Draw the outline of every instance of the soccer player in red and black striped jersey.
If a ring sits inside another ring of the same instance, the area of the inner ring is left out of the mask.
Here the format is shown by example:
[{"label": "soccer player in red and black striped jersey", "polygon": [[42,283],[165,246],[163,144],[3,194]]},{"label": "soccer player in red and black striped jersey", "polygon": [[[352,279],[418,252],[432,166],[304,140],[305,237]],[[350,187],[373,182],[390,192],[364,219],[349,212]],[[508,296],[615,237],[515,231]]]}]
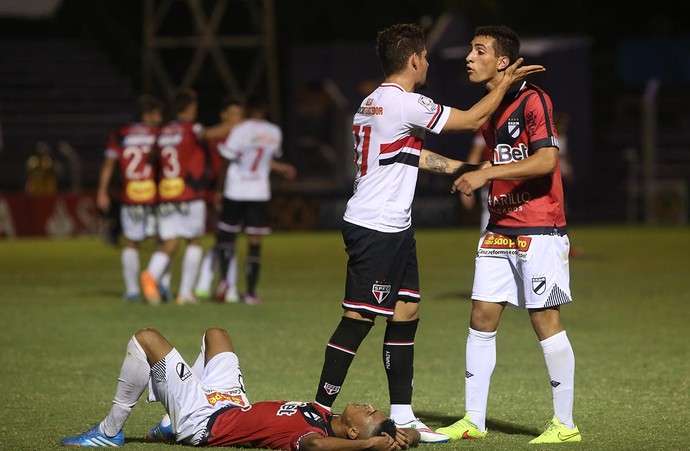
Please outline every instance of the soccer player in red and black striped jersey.
[{"label": "soccer player in red and black striped jersey", "polygon": [[140,279],[144,295],[149,303],[156,304],[162,300],[157,286],[167,269],[182,240],[187,241],[182,262],[181,278],[176,300],[177,304],[197,303],[193,291],[203,253],[201,241],[206,229],[206,191],[208,187],[208,161],[207,140],[224,137],[232,127],[223,123],[207,128],[197,121],[198,99],[196,91],[189,89],[180,89],[175,95],[172,101],[172,108],[176,118],[162,126],[157,142],[156,157],[159,172],[157,213],[158,217],[158,231],[163,245],[151,256],[146,270],[141,273]]},{"label": "soccer player in red and black striped jersey", "polygon": [[[453,189],[467,195],[488,183],[489,224],[479,240],[472,293],[472,309],[466,346],[465,417],[452,425],[437,429],[454,439],[469,438],[483,438],[486,434],[486,415],[490,378],[496,363],[496,333],[502,313],[507,305],[527,309],[534,330],[542,347],[553,397],[553,417],[544,432],[529,443],[556,443],[581,441],[580,433],[573,419],[574,381],[575,360],[572,347],[561,322],[560,307],[572,301],[569,284],[568,238],[559,157],[559,142],[553,119],[552,102],[548,94],[533,84],[522,82],[514,85],[509,89],[499,107],[482,127],[482,133],[492,153],[491,164],[477,171],[463,174],[454,182]],[[470,82],[484,85],[490,93],[494,91],[506,68],[519,57],[520,42],[516,33],[506,26],[485,26],[476,29],[466,61]]]},{"label": "soccer player in red and black striped jersey", "polygon": [[163,116],[163,103],[149,94],[137,97],[135,121],[124,125],[111,134],[100,173],[97,194],[97,207],[104,212],[108,212],[111,207],[111,198],[108,191],[109,186],[118,167],[121,187],[119,216],[125,241],[122,248],[121,259],[125,289],[124,298],[132,301],[140,299],[139,275],[140,267],[139,247],[142,240],[156,235],[155,213],[156,195],[156,185],[154,169],[149,162],[149,157],[155,146]]},{"label": "soccer player in red and black striped jersey", "polygon": [[286,401],[263,401],[251,403],[245,390],[244,379],[231,337],[225,329],[208,328],[201,341],[201,349],[192,367],[183,359],[177,349],[156,329],[146,328],[134,334],[129,341],[119,375],[114,398],[109,411],[104,419],[82,434],[63,438],[60,443],[64,446],[117,447],[125,445],[123,427],[137,402],[148,387],[148,401],[161,401],[170,419],[165,435],[153,437],[147,434],[147,440],[166,440],[188,445],[213,447],[242,446],[298,451],[350,451],[361,450],[394,451],[408,449],[419,444],[419,434],[417,430],[399,428],[382,412],[365,403],[348,404],[339,416],[313,403]]},{"label": "soccer player in red and black striped jersey", "polygon": [[358,349],[379,316],[387,318],[382,357],[388,380],[391,418],[398,424],[418,428],[423,443],[447,442],[449,437],[434,432],[415,416],[412,407],[414,343],[419,317],[420,292],[416,246],[411,218],[411,210],[419,169],[439,174],[453,175],[472,168],[462,162],[449,159],[423,148],[425,133],[476,131],[496,108],[509,86],[528,75],[543,70],[541,66],[518,67],[522,61],[518,61],[501,74],[503,78],[495,92],[491,92],[468,110],[464,111],[440,104],[414,91],[425,86],[428,67],[424,30],[413,24],[396,24],[378,33],[377,52],[385,77],[383,83],[363,100],[353,119],[354,160],[357,170],[353,193],[347,204],[342,229],[348,259],[342,317],[327,345],[321,376],[315,399],[322,407],[330,408],[336,399]]}]

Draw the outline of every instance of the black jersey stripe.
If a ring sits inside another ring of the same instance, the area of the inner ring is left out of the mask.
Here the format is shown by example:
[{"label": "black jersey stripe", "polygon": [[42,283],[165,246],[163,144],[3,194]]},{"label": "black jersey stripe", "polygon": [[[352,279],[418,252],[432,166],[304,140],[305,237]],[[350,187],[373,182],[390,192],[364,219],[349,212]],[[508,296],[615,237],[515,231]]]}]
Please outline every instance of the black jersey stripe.
[{"label": "black jersey stripe", "polygon": [[545,126],[547,130],[549,136],[553,136],[555,127],[552,121],[552,115],[548,114],[548,105],[545,99],[544,92],[539,89],[534,89],[534,90],[538,96],[544,112],[545,122]]},{"label": "black jersey stripe", "polygon": [[439,110],[435,118],[429,125],[429,129],[434,129],[438,123],[443,114],[444,108],[444,106],[439,104],[438,105]]},{"label": "black jersey stripe", "polygon": [[419,155],[415,155],[410,153],[404,152],[399,152],[394,156],[390,158],[383,159],[382,157],[379,162],[380,166],[393,165],[391,164],[399,163],[409,165],[415,167],[419,167]]}]

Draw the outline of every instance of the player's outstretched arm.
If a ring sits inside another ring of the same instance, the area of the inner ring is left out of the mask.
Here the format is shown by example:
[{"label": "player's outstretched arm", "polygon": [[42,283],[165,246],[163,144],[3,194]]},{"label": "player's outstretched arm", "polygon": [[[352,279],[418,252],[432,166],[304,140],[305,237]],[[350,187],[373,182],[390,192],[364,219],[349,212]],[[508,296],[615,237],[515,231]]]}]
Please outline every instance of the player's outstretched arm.
[{"label": "player's outstretched arm", "polygon": [[300,441],[300,450],[305,451],[361,451],[365,450],[380,451],[397,451],[403,449],[391,436],[387,434],[362,440],[357,439],[353,440],[334,437],[324,437],[314,432],[303,437]]},{"label": "player's outstretched arm", "polygon": [[419,167],[421,169],[432,173],[444,175],[459,176],[466,172],[475,170],[479,168],[480,164],[475,164],[449,158],[426,149],[422,149],[420,156]]}]

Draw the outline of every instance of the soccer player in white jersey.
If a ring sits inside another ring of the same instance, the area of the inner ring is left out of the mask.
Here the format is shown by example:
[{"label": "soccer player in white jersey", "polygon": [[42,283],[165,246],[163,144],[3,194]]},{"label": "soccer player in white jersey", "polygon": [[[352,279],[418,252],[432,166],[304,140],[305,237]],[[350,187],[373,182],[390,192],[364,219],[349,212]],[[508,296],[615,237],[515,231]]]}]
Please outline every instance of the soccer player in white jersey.
[{"label": "soccer player in white jersey", "polygon": [[543,71],[542,66],[528,66],[520,68],[521,60],[506,69],[496,88],[468,110],[464,111],[438,104],[429,98],[413,92],[425,85],[428,65],[424,31],[414,24],[397,24],[379,32],[376,49],[385,77],[384,82],[363,100],[354,117],[353,128],[356,174],[353,194],[347,204],[342,231],[348,259],[342,318],[326,346],[324,363],[315,401],[326,408],[331,408],[341,388],[359,346],[373,326],[377,315],[387,319],[383,348],[383,363],[387,374],[390,400],[390,417],[401,427],[414,427],[420,431],[422,443],[438,443],[449,441],[448,436],[434,432],[415,416],[412,407],[414,341],[419,319],[420,290],[414,233],[411,221],[411,209],[419,169],[452,176],[478,167],[446,158],[423,148],[424,135],[427,130],[434,133],[476,131],[497,107],[505,92],[511,84],[532,73]]},{"label": "soccer player in white jersey", "polygon": [[[237,234],[243,231],[247,234],[248,247],[247,260],[245,268],[246,282],[246,292],[242,297],[243,302],[250,304],[262,303],[262,299],[257,293],[257,286],[261,265],[261,253],[262,237],[271,233],[269,205],[271,197],[270,172],[275,171],[287,179],[294,179],[297,174],[295,167],[288,163],[277,160],[282,156],[282,131],[277,125],[267,120],[266,102],[259,98],[249,100],[247,107],[248,119],[233,128],[226,141],[217,146],[224,161],[220,174],[226,174],[225,181],[218,186],[223,193],[223,201],[216,228],[218,251],[224,253],[230,261],[235,256]],[[225,299],[228,302],[236,302],[229,291]],[[224,279],[229,280],[231,267],[229,267]]]},{"label": "soccer player in white jersey", "polygon": [[[194,294],[199,299],[207,299],[212,297],[211,290],[217,271],[221,274],[218,288],[214,296],[216,300],[223,301],[226,295],[233,301],[240,300],[237,291],[237,259],[235,255],[230,259],[222,252],[218,248],[215,244],[207,251],[203,258],[195,288]],[[222,172],[224,159],[220,154],[218,146],[227,140],[231,128],[226,135],[220,138],[209,140],[208,145],[212,170],[211,174],[209,191],[211,204],[212,224],[217,223],[218,213],[222,207],[223,192],[216,189],[225,178],[226,174]],[[245,101],[231,96],[224,99],[220,112],[220,123],[227,124],[233,127],[245,120]],[[227,273],[231,275],[226,278]]]}]

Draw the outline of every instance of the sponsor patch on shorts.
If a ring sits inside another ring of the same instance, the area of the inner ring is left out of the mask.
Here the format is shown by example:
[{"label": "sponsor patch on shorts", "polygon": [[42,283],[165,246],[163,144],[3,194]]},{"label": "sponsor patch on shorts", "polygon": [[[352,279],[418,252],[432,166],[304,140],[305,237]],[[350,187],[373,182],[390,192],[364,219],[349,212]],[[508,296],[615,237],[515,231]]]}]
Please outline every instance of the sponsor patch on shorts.
[{"label": "sponsor patch on shorts", "polygon": [[484,255],[513,254],[524,256],[529,250],[532,241],[532,237],[524,236],[510,237],[499,234],[488,233],[483,237],[477,253]]}]

